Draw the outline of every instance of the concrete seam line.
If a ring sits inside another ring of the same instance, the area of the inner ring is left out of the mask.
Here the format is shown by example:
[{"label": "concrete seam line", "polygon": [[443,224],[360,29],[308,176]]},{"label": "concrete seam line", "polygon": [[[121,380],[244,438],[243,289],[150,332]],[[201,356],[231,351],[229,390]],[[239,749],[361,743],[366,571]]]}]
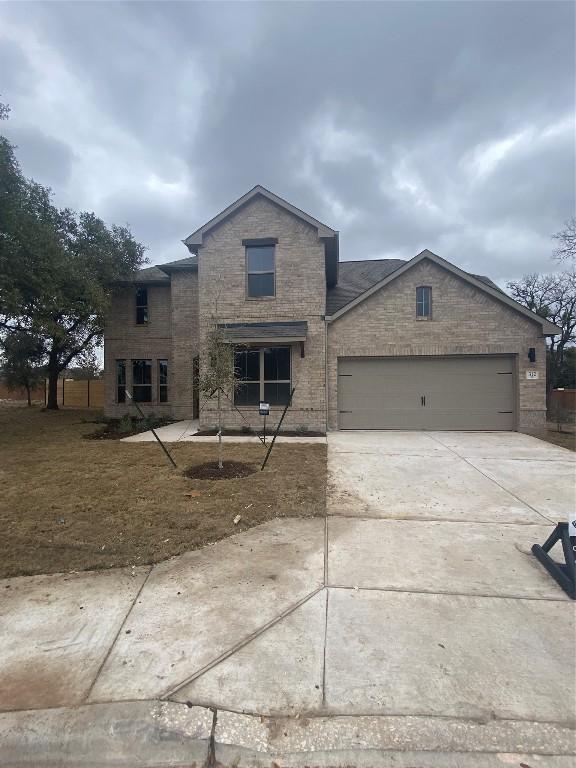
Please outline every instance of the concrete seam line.
[{"label": "concrete seam line", "polygon": [[205,768],[213,768],[217,765],[216,756],[216,742],[215,737],[217,722],[217,708],[211,706],[211,710],[213,715],[210,735],[208,743],[207,754],[206,760],[204,764]]},{"label": "concrete seam line", "polygon": [[325,588],[326,595],[325,618],[324,636],[323,659],[322,688],[322,705],[325,706],[326,700],[326,654],[327,642],[328,620],[328,615],[329,589]]},{"label": "concrete seam line", "polygon": [[91,694],[94,687],[108,659],[109,658],[121,632],[127,621],[137,601],[141,594],[143,589],[146,584],[151,573],[155,566],[151,565],[142,583],[129,607],[128,611],[124,617],[114,638],[107,651],[103,660],[99,666],[95,676],[90,686],[86,695],[83,699],[82,703],[86,703]]},{"label": "concrete seam line", "polygon": [[[360,515],[351,515],[343,513],[333,512],[328,515],[335,519],[358,520],[379,520],[385,522],[407,522],[411,523],[428,522],[450,523],[470,525],[470,521],[466,519],[429,517],[422,516],[412,517],[383,517],[375,515],[364,514]],[[546,523],[528,521],[524,522],[516,521],[501,522],[494,520],[474,520],[473,524],[491,525],[500,526],[545,527],[549,528],[549,524],[555,524],[546,518]]]},{"label": "concrete seam line", "polygon": [[396,593],[425,595],[473,597],[472,598],[522,600],[551,602],[570,603],[570,598],[554,597],[538,597],[515,595],[502,595],[482,593],[440,591],[417,589],[412,589],[393,587],[375,587],[349,586],[337,584],[328,584],[327,589],[333,589],[355,591],[390,592]]},{"label": "concrete seam line", "polygon": [[328,516],[326,513],[325,517],[324,534],[324,586],[326,586],[328,579]]},{"label": "concrete seam line", "polygon": [[[444,446],[456,456],[462,460],[487,479],[496,485],[509,495],[550,523],[552,522],[542,513],[534,507],[512,492],[507,489],[480,469],[473,464],[465,457],[461,455],[456,451],[451,448]],[[440,444],[445,445],[435,437],[431,438]]]},{"label": "concrete seam line", "polygon": [[243,639],[195,672],[183,680],[160,695],[159,700],[167,700],[181,689],[201,676],[237,652],[292,613],[315,596],[325,588],[323,584],[265,624],[260,627]]}]

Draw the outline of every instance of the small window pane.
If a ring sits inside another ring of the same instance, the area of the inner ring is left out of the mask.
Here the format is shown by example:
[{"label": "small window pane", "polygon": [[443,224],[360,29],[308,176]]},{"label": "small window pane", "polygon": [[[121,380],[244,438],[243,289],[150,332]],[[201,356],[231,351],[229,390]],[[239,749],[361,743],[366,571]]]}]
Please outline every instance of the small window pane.
[{"label": "small window pane", "polygon": [[151,402],[151,386],[145,385],[146,386],[137,385],[133,385],[133,397],[134,401],[140,403]]},{"label": "small window pane", "polygon": [[132,360],[133,376],[133,398],[135,402],[152,402],[152,360]]},{"label": "small window pane", "polygon": [[148,292],[146,288],[141,288],[136,291],[136,324],[147,324],[149,319],[148,310]]},{"label": "small window pane", "polygon": [[116,375],[117,397],[117,403],[125,403],[126,397],[125,398],[126,384],[126,367],[125,360],[116,360]]},{"label": "small window pane", "polygon": [[259,349],[237,349],[235,352],[235,375],[238,380],[243,381],[259,381]]},{"label": "small window pane", "polygon": [[286,405],[288,402],[290,394],[290,383],[264,383],[264,400],[271,405]]},{"label": "small window pane", "polygon": [[158,360],[158,367],[159,402],[163,403],[168,402],[168,360]]},{"label": "small window pane", "polygon": [[274,273],[267,273],[265,274],[248,274],[248,295],[251,297],[259,297],[274,296]]},{"label": "small window pane", "polygon": [[151,374],[152,364],[150,360],[133,360],[133,383],[135,384],[144,385],[151,384]]},{"label": "small window pane", "polygon": [[416,301],[417,317],[430,317],[431,297],[431,287],[418,287],[416,290]]},{"label": "small window pane", "polygon": [[258,405],[260,398],[260,383],[242,383],[234,393],[234,400],[236,405]]},{"label": "small window pane", "polygon": [[280,347],[278,348],[268,348],[264,350],[264,380],[290,380],[290,347]]},{"label": "small window pane", "polygon": [[274,262],[274,256],[275,250],[273,245],[271,246],[246,247],[247,263],[247,268],[249,273],[254,272],[274,272],[275,267]]}]

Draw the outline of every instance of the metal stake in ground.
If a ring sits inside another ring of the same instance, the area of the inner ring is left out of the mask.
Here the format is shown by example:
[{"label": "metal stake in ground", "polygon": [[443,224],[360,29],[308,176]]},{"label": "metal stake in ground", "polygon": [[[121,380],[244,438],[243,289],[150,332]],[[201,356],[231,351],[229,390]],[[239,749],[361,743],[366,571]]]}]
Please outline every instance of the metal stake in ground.
[{"label": "metal stake in ground", "polygon": [[[166,448],[163,443],[158,436],[155,430],[151,426],[150,430],[161,447],[171,464],[174,469],[177,469],[177,465]],[[142,418],[146,418],[146,417],[139,405],[133,399],[130,393],[126,389],[125,394],[129,399],[142,417]]]},{"label": "metal stake in ground", "polygon": [[281,426],[287,411],[291,404],[295,388],[296,387],[292,388],[288,402],[285,407],[280,420],[277,426],[265,458],[263,463],[261,467],[261,472],[265,467],[271,452],[274,446],[275,441]]}]

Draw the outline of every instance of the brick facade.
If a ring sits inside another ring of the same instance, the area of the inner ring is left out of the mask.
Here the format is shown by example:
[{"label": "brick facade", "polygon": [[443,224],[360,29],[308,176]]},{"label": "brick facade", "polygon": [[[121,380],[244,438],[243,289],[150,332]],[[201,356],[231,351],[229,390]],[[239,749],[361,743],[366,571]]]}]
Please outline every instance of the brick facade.
[{"label": "brick facade", "polygon": [[[510,354],[516,356],[516,389],[518,430],[542,426],[546,417],[546,395],[545,344],[540,323],[532,321],[434,263],[425,259],[331,323],[328,332],[328,427],[335,430],[338,424],[337,403],[337,366],[339,357],[489,354]],[[415,305],[416,286],[432,286],[432,320],[416,320]],[[539,371],[539,380],[526,380],[527,368]],[[527,355],[530,347],[536,348],[536,363],[529,363]]]},{"label": "brick facade", "polygon": [[[150,318],[147,325],[137,326],[135,307],[136,285],[116,290],[105,332],[105,414],[117,416],[134,412],[133,405],[116,403],[115,360],[126,359],[127,389],[132,391],[132,359],[152,359],[152,401],[144,410],[181,419],[193,417],[197,394],[193,375],[195,360],[199,360],[201,373],[207,333],[216,314],[219,323],[307,321],[308,330],[305,344],[290,342],[294,399],[283,426],[287,428],[303,427],[319,431],[338,428],[337,397],[338,357],[388,356],[513,355],[515,363],[516,428],[531,429],[545,422],[545,344],[540,320],[528,318],[437,263],[433,255],[423,257],[401,275],[325,326],[326,297],[325,244],[319,235],[318,223],[266,195],[254,194],[216,222],[205,227],[193,247],[198,256],[174,263],[176,267],[156,271],[148,288]],[[244,240],[275,238],[276,289],[274,298],[248,299],[246,291],[246,258]],[[256,406],[234,408],[231,401],[225,401],[224,422],[226,427],[259,426],[263,423]],[[420,284],[432,287],[432,319],[416,320],[415,290]],[[169,360],[169,403],[158,403],[158,364],[159,359]],[[216,402],[200,399],[200,428],[211,428],[217,423]],[[283,408],[274,407],[267,425],[273,429]],[[528,348],[535,347],[537,363],[528,362]],[[528,368],[538,370],[538,380],[526,379]]]},{"label": "brick facade", "polygon": [[136,287],[119,288],[114,294],[105,330],[104,363],[105,398],[105,415],[117,417],[127,414],[134,414],[134,408],[129,402],[118,404],[116,398],[116,360],[126,360],[126,387],[130,393],[132,389],[132,370],[131,361],[137,359],[152,359],[152,402],[143,404],[143,410],[147,413],[172,416],[172,403],[158,403],[158,359],[168,359],[169,377],[172,367],[172,335],[171,294],[170,285],[166,286],[148,286],[149,321],[147,325],[136,325]]},{"label": "brick facade", "polygon": [[[325,392],[325,352],[323,319],[326,291],[324,265],[324,247],[314,227],[264,198],[255,198],[207,235],[198,254],[198,271],[201,288],[199,304],[200,317],[201,361],[202,345],[217,309],[219,323],[304,320],[308,322],[308,334],[302,359],[299,345],[292,345],[292,384],[296,389],[292,406],[283,423],[288,427],[304,425],[310,429],[323,431],[326,427]],[[276,298],[250,299],[246,297],[245,249],[242,239],[276,238]],[[228,402],[225,415],[225,426],[241,427],[248,424],[260,428],[262,421],[256,407],[241,408],[242,416]],[[216,425],[215,403],[201,400],[200,428],[208,428]],[[268,424],[273,428],[283,408],[272,408]]]}]

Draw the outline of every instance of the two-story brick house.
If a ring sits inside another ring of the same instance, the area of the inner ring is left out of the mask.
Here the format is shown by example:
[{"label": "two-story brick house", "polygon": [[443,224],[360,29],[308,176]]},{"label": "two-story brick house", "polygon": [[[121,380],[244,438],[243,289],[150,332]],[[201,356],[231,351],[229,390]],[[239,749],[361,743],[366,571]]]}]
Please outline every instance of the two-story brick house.
[{"label": "two-story brick house", "polygon": [[340,261],[338,233],[259,185],[184,240],[192,256],[139,271],[134,280],[116,287],[105,334],[106,413],[112,417],[133,411],[125,389],[149,411],[178,419],[199,416],[201,428],[215,426],[215,403],[199,399],[195,380],[205,358],[205,337],[215,317],[233,348],[238,387],[225,401],[225,423],[227,427],[260,426],[259,401],[270,402],[273,425],[294,387],[294,397],[284,423],[287,428],[330,429],[529,429],[545,421],[545,337],[559,332],[556,327],[513,301],[486,277],[472,275],[426,250],[409,261],[392,260]]}]

